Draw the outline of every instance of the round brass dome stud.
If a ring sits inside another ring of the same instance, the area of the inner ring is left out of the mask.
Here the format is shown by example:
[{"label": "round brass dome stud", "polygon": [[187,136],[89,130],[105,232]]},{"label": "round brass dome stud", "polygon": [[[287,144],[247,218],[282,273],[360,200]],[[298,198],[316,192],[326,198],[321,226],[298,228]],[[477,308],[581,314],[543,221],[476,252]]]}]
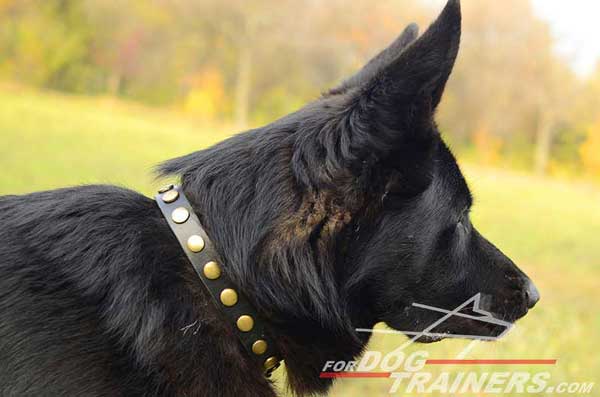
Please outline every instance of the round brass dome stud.
[{"label": "round brass dome stud", "polygon": [[165,186],[164,186],[157,191],[159,192],[157,193],[162,194],[174,188],[174,185],[170,184]]},{"label": "round brass dome stud", "polygon": [[267,342],[261,339],[259,339],[253,343],[252,348],[253,353],[257,355],[261,355],[265,353],[267,349]]},{"label": "round brass dome stud", "polygon": [[247,332],[251,331],[254,325],[254,321],[252,317],[248,315],[243,315],[238,318],[237,323],[236,323],[239,330],[243,332]]},{"label": "round brass dome stud", "polygon": [[168,190],[170,191],[166,191],[162,196],[162,200],[166,203],[171,203],[177,200],[179,196],[179,192],[176,190]]},{"label": "round brass dome stud", "polygon": [[173,221],[178,224],[181,224],[187,221],[190,215],[189,211],[185,208],[183,207],[179,207],[174,210],[173,211],[171,215]]},{"label": "round brass dome stud", "polygon": [[276,357],[272,356],[268,358],[267,358],[264,363],[264,367],[266,370],[270,370],[277,366],[277,365],[279,362],[279,361]]},{"label": "round brass dome stud", "polygon": [[230,288],[225,288],[220,294],[220,299],[223,305],[224,305],[228,307],[234,306],[238,301],[238,296],[235,290]]},{"label": "round brass dome stud", "polygon": [[188,238],[187,242],[187,246],[191,251],[196,253],[201,251],[205,248],[205,243],[202,237],[198,235],[193,235]]},{"label": "round brass dome stud", "polygon": [[221,270],[219,266],[216,262],[212,261],[209,261],[204,265],[203,272],[206,278],[211,280],[215,280],[219,278],[221,274]]}]

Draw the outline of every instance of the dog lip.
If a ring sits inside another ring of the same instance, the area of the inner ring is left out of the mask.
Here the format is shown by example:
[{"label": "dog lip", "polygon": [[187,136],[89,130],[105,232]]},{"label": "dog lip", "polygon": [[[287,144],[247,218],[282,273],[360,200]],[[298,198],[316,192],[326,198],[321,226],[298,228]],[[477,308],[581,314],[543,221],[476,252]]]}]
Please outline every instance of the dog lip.
[{"label": "dog lip", "polygon": [[504,315],[497,311],[489,311],[490,315],[497,319],[511,323],[514,323],[528,314],[529,310],[525,301],[522,302],[514,306],[513,310],[503,310]]}]

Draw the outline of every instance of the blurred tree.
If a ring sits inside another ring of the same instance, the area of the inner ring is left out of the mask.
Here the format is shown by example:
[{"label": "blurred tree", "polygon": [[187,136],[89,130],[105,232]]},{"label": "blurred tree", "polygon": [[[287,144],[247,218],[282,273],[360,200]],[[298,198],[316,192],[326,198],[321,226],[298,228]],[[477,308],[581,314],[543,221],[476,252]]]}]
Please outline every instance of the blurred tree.
[{"label": "blurred tree", "polygon": [[81,5],[78,1],[60,0],[27,0],[17,1],[3,0],[0,10],[0,62],[3,73],[17,80],[38,86],[80,92],[84,92],[93,89],[93,81],[90,81],[88,51],[90,39],[92,33],[83,20]]},{"label": "blurred tree", "polygon": [[581,158],[585,171],[596,177],[600,177],[600,121],[598,121],[588,127],[586,133],[586,138],[580,148],[580,152]]},{"label": "blurred tree", "polygon": [[502,2],[465,2],[463,9],[463,34],[460,56],[441,109],[441,122],[451,127],[454,140],[463,145],[473,139],[475,132],[483,130],[498,137],[505,142],[504,148],[510,149],[510,143],[527,140],[533,148],[534,169],[543,174],[549,161],[553,132],[558,122],[569,115],[568,89],[574,85],[573,73],[553,54],[553,41],[547,25],[534,16],[529,2],[518,0],[507,0]]},{"label": "blurred tree", "polygon": [[600,116],[600,61],[596,67],[594,72],[580,84],[580,89],[578,95],[574,99],[576,112],[575,116],[581,123],[588,124],[595,122]]},{"label": "blurred tree", "polygon": [[576,118],[583,126],[583,138],[580,143],[579,152],[583,169],[589,174],[598,177],[600,176],[600,64],[599,62],[593,74],[583,82],[581,92],[576,99]]},{"label": "blurred tree", "polygon": [[[279,0],[229,0],[122,0],[0,0],[0,77],[40,87],[65,91],[119,96],[159,105],[174,105],[203,118],[233,118],[241,130],[250,122],[263,122],[287,113],[352,73],[394,38],[409,22],[419,22],[422,32],[438,13],[442,1],[422,0],[355,0],[351,4],[346,0]],[[502,2],[482,1],[463,1],[464,20],[461,53],[440,109],[439,120],[454,147],[474,147],[479,161],[498,163],[504,157],[517,153],[541,174],[558,161],[574,161],[583,155],[578,146],[589,133],[583,128],[594,121],[600,107],[600,72],[581,85],[564,62],[553,53],[553,41],[547,25],[535,16],[528,0],[506,0]]]},{"label": "blurred tree", "polygon": [[215,121],[221,115],[222,110],[225,106],[224,101],[225,96],[224,91],[223,78],[221,73],[216,67],[208,67],[200,71],[196,75],[191,77],[190,86],[192,87],[186,96],[184,108],[188,113],[198,116],[205,120]]},{"label": "blurred tree", "polygon": [[181,42],[176,41],[182,32],[173,11],[173,6],[167,1],[159,1],[149,2],[141,0],[128,0],[124,2],[116,2],[109,0],[82,0],[85,13],[84,17],[94,33],[90,48],[90,52],[98,74],[102,79],[105,92],[112,95],[120,95],[159,104],[169,103],[180,97],[181,91],[178,81],[181,77],[179,73],[186,72],[186,68],[177,69],[178,62],[186,62],[187,58],[176,54],[175,46]]}]

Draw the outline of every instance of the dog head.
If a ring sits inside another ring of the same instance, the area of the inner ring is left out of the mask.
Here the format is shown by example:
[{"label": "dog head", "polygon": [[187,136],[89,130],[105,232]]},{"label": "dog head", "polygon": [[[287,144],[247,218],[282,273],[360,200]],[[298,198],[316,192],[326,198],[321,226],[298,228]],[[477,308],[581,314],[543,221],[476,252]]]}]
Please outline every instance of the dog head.
[{"label": "dog head", "polygon": [[[368,63],[362,70],[306,107],[267,126],[237,136],[214,147],[165,163],[163,173],[180,173],[186,193],[199,211],[230,275],[284,337],[287,366],[299,377],[317,377],[328,349],[349,350],[350,357],[359,353],[366,340],[362,339],[357,348],[349,349],[349,340],[361,339],[354,331],[356,327],[370,327],[381,320],[396,329],[419,331],[439,318],[439,314],[412,308],[415,302],[452,310],[479,292],[487,310],[510,323],[523,316],[540,298],[530,278],[474,228],[469,219],[472,197],[453,155],[444,143],[433,118],[458,53],[461,21],[459,1],[450,0],[438,19],[418,38],[416,25],[410,25],[398,39]],[[483,335],[491,331],[477,321],[461,318],[444,322],[434,332]],[[290,356],[304,353],[304,358],[295,360]],[[298,380],[295,389],[303,389]]]},{"label": "dog head", "polygon": [[[458,1],[450,1],[439,17],[421,37],[417,38],[417,27],[411,24],[394,43],[369,62],[362,70],[328,93],[317,106],[329,117],[325,123],[318,116],[307,122],[305,136],[294,152],[295,165],[306,185],[317,191],[330,190],[330,205],[346,217],[347,240],[338,241],[338,277],[345,296],[350,297],[352,309],[371,322],[383,321],[395,329],[419,331],[440,317],[439,313],[416,310],[410,305],[414,302],[451,309],[481,293],[483,308],[509,323],[523,316],[539,300],[539,294],[531,280],[506,256],[479,233],[469,220],[472,197],[456,160],[442,140],[433,118],[458,53],[461,28],[460,6]],[[501,331],[500,327],[462,318],[452,318],[435,329],[436,333],[494,335]],[[341,216],[336,222],[345,223]]]}]

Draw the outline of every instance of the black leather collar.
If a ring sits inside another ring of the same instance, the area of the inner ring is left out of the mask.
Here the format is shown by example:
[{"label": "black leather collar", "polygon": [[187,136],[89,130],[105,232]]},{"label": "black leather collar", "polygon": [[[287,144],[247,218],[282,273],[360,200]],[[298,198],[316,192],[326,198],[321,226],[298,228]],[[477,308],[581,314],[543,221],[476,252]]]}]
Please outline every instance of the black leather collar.
[{"label": "black leather collar", "polygon": [[158,205],[173,232],[177,238],[182,248],[205,287],[212,297],[215,304],[223,315],[224,320],[232,326],[250,357],[261,365],[267,378],[280,364],[280,356],[271,338],[267,335],[265,322],[259,315],[253,306],[225,273],[214,246],[180,187],[169,185],[159,191],[155,198]]}]

